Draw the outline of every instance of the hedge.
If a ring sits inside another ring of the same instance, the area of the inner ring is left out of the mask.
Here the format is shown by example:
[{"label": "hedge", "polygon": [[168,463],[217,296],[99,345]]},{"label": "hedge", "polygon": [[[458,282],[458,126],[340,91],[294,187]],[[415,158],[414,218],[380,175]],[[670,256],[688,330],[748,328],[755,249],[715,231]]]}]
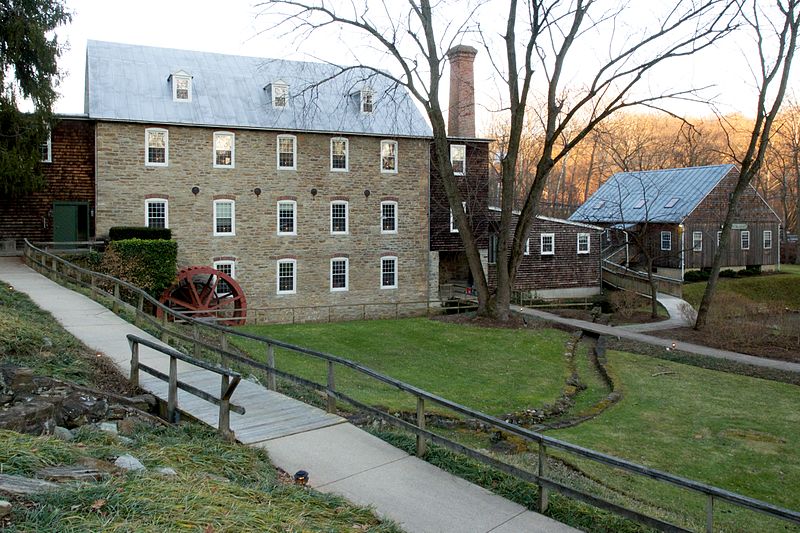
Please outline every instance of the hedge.
[{"label": "hedge", "polygon": [[175,282],[177,270],[177,242],[169,240],[157,240],[127,239],[110,242],[106,249],[102,261],[102,270],[110,275],[127,281],[147,291],[157,297]]},{"label": "hedge", "polygon": [[158,240],[171,240],[171,230],[167,228],[157,228],[133,226],[118,226],[109,229],[109,241],[117,241],[129,239]]}]

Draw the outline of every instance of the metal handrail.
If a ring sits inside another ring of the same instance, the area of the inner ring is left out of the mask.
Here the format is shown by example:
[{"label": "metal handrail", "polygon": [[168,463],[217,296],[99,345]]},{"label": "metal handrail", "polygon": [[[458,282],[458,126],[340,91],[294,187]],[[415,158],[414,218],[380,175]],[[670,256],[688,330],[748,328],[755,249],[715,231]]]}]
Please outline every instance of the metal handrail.
[{"label": "metal handrail", "polygon": [[[28,248],[66,264],[75,269],[117,282],[146,298],[167,313],[176,316],[198,328],[207,328],[222,334],[223,343],[228,344],[224,336],[229,335],[264,343],[268,348],[268,364],[202,342],[195,338],[194,342],[245,365],[267,371],[269,380],[268,389],[275,390],[275,374],[324,391],[328,398],[328,410],[334,410],[337,397],[416,434],[418,455],[424,455],[426,438],[457,451],[469,450],[468,455],[492,466],[504,465],[503,470],[538,485],[540,490],[539,511],[544,512],[547,507],[547,490],[551,489],[601,508],[609,510],[647,525],[666,531],[683,531],[680,527],[606,501],[584,492],[563,485],[547,477],[543,469],[547,446],[608,466],[613,467],[699,493],[706,496],[706,531],[713,531],[713,510],[715,501],[722,501],[800,525],[800,512],[784,508],[707,484],[648,467],[535,432],[462,405],[376,371],[363,365],[337,356],[184,316],[161,304],[137,287],[107,275],[85,270],[37,248],[26,240],[25,259],[30,259]],[[457,413],[474,419],[539,445],[539,474],[531,473],[501,462],[443,437],[436,435],[425,429],[424,404],[426,400]],[[336,391],[334,383],[333,368],[336,363],[415,396],[417,400],[417,426],[367,405]],[[325,360],[328,364],[328,381],[326,387],[274,368],[274,347],[277,347]],[[170,331],[169,334],[190,340],[190,338]],[[38,265],[48,266],[37,261]]]}]

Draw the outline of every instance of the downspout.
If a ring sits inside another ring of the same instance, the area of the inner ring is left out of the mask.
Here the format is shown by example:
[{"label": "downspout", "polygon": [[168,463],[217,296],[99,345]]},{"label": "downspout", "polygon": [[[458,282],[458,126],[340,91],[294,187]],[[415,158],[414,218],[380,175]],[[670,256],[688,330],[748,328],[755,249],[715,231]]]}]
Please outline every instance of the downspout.
[{"label": "downspout", "polygon": [[680,241],[681,251],[680,258],[681,278],[681,282],[683,281],[685,274],[685,247],[684,243],[685,239],[685,229],[682,223],[678,225],[678,230],[680,233]]},{"label": "downspout", "polygon": [[629,234],[627,231],[623,230],[623,232],[625,236],[625,246],[626,260],[625,265],[626,269],[630,269],[629,254]]},{"label": "downspout", "polygon": [[777,246],[777,271],[780,272],[781,270],[781,224],[778,224],[778,231],[777,235],[778,239]]}]

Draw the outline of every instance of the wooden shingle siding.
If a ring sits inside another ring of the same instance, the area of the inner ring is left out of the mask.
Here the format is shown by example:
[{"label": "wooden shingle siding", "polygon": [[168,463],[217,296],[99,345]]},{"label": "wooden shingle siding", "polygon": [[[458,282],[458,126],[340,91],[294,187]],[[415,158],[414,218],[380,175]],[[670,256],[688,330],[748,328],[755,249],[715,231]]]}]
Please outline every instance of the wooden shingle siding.
[{"label": "wooden shingle siding", "polygon": [[[42,163],[47,182],[43,190],[25,196],[12,198],[6,197],[0,198],[0,239],[15,239],[19,249],[24,238],[36,241],[53,241],[53,227],[52,210],[54,202],[63,201],[88,202],[90,214],[94,207],[95,184],[94,179],[95,168],[94,161],[94,123],[87,120],[62,118],[54,126],[51,137],[52,154],[51,163]],[[90,217],[89,235],[94,236],[94,218]]]}]

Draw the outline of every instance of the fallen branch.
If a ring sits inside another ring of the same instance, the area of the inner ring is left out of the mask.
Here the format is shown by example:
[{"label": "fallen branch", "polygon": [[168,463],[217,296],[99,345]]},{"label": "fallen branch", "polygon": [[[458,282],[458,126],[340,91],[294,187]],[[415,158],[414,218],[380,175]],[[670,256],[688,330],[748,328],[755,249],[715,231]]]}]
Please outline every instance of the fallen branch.
[{"label": "fallen branch", "polygon": [[658,372],[656,373],[651,375],[651,377],[655,377],[665,375],[672,375],[677,373],[673,371],[664,371],[662,372]]}]

